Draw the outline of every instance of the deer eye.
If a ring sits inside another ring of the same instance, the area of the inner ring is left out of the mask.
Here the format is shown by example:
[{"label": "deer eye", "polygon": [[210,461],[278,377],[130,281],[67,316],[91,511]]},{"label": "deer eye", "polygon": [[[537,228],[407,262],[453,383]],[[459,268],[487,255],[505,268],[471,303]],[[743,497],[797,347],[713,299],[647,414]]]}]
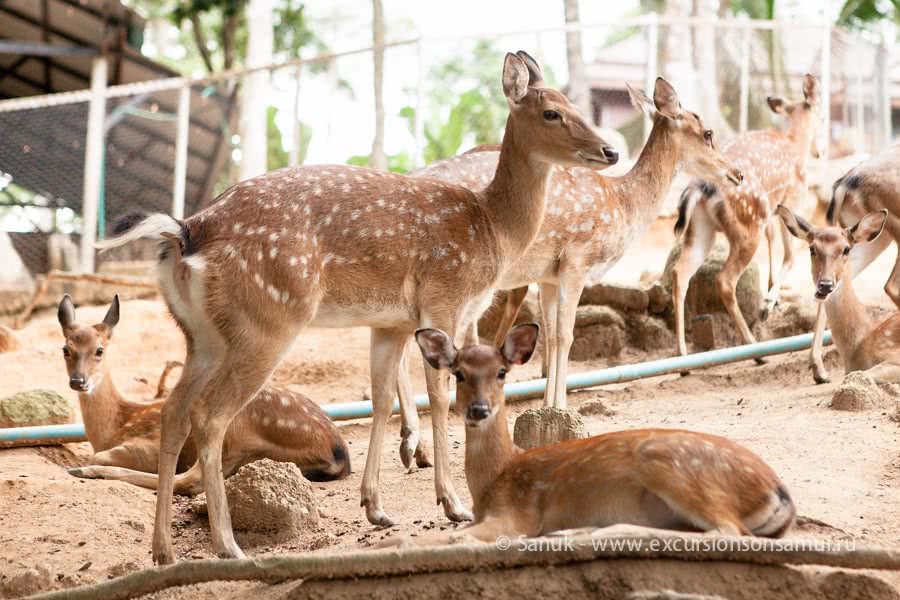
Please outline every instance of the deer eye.
[{"label": "deer eye", "polygon": [[65,345],[62,349],[64,357],[68,357],[67,358],[71,356],[71,353],[68,347],[66,346]]},{"label": "deer eye", "polygon": [[505,368],[501,368],[498,372],[497,376],[500,381],[505,380],[507,374],[507,370]]},{"label": "deer eye", "polygon": [[104,350],[102,347],[98,347],[96,350],[95,355],[98,357],[102,356],[104,352]]},{"label": "deer eye", "polygon": [[850,251],[850,247],[848,246],[847,246],[843,249],[842,254],[845,256],[849,255]]},{"label": "deer eye", "polygon": [[713,137],[713,131],[708,129],[703,132],[703,136],[704,138],[707,142],[711,142]]},{"label": "deer eye", "polygon": [[465,379],[462,373],[458,371],[454,372],[455,377],[457,382],[463,382],[466,380]]},{"label": "deer eye", "polygon": [[548,121],[552,121],[556,120],[560,118],[560,114],[556,111],[552,110],[544,110],[543,115],[544,119]]}]

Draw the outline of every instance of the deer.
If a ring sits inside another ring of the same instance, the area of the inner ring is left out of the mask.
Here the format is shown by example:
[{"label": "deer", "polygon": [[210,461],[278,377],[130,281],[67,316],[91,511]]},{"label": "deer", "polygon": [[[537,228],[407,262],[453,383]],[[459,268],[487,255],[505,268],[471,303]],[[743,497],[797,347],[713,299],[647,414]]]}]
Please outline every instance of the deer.
[{"label": "deer", "polygon": [[[566,383],[568,356],[572,342],[576,311],[589,267],[602,274],[614,265],[634,242],[644,234],[657,217],[666,193],[677,172],[682,168],[692,175],[709,179],[724,187],[741,184],[743,174],[719,149],[712,130],[706,128],[698,114],[683,109],[676,91],[664,78],[657,78],[652,98],[628,85],[629,95],[633,104],[652,119],[653,125],[646,143],[632,170],[620,177],[610,177],[582,168],[556,168],[550,182],[547,212],[536,239],[521,258],[514,262],[502,275],[498,288],[510,290],[501,324],[496,333],[495,343],[502,341],[514,321],[530,283],[538,281],[545,332],[545,356],[548,361],[548,381],[544,398],[544,405],[566,408]],[[416,174],[473,186],[483,182],[498,160],[497,152],[477,149],[457,157],[433,163]],[[477,339],[477,333],[469,332],[467,340]],[[410,406],[411,400],[401,401],[401,407]],[[477,317],[470,320],[474,328],[477,324]]]},{"label": "deer", "polygon": [[[866,213],[885,208],[889,213],[884,227],[886,234],[881,235],[872,242],[854,246],[849,257],[849,278],[853,278],[867,268],[890,244],[892,240],[900,246],[900,142],[880,153],[858,164],[834,183],[832,197],[826,213],[826,224],[847,227],[857,223]],[[810,365],[816,383],[826,383],[831,380],[824,365],[822,345],[826,317],[824,304],[820,302],[814,332],[814,340],[810,355]],[[900,309],[900,254],[884,286],[884,291]]]},{"label": "deer", "polygon": [[[712,182],[700,179],[690,182],[680,197],[677,220],[674,228],[676,240],[682,242],[682,250],[672,269],[672,286],[678,355],[688,355],[685,337],[684,304],[689,282],[710,252],[717,232],[723,232],[729,243],[729,253],[716,281],[717,290],[724,306],[745,344],[757,342],[738,306],[735,289],[738,280],[753,258],[764,232],[768,243],[769,257],[769,282],[761,317],[765,318],[777,301],[784,276],[793,268],[794,258],[790,235],[782,226],[783,260],[777,275],[773,249],[777,223],[771,218],[778,203],[795,206],[806,189],[806,163],[809,156],[819,157],[816,141],[819,107],[819,84],[814,76],[807,74],[803,81],[803,100],[789,101],[779,97],[767,97],[768,105],[773,112],[787,117],[787,131],[765,130],[752,131],[736,138],[724,146],[723,151],[745,174],[745,182],[737,188],[721,189]],[[755,359],[760,365],[765,359]]]},{"label": "deer", "polygon": [[414,337],[427,363],[455,375],[457,382],[457,402],[465,421],[465,475],[473,500],[474,521],[471,525],[433,537],[412,538],[412,544],[450,543],[465,535],[484,542],[495,542],[498,537],[536,537],[555,531],[620,525],[767,537],[781,537],[793,523],[796,510],[789,493],[774,471],[758,455],[726,438],[708,434],[674,429],[639,429],[618,431],[583,439],[569,440],[525,451],[514,445],[509,433],[503,383],[510,369],[527,362],[535,349],[539,328],[536,322],[515,326],[500,346],[470,345],[457,350],[450,334],[433,328],[418,329]]},{"label": "deer", "polygon": [[[81,478],[118,480],[149,489],[158,489],[158,478],[156,472],[159,460],[160,416],[166,401],[157,399],[165,392],[163,380],[176,363],[168,363],[161,379],[155,402],[130,401],[120,393],[114,383],[108,358],[110,342],[120,316],[120,301],[116,294],[102,322],[84,326],[77,322],[72,298],[67,293],[58,305],[58,318],[65,340],[63,354],[71,388],[77,392],[87,437],[95,452],[89,465],[68,470],[70,474]],[[245,464],[264,458],[296,464],[306,478],[316,482],[346,478],[351,472],[349,451],[337,428],[322,409],[306,396],[286,389],[268,386],[261,390],[230,424],[224,439],[223,468],[225,476],[229,476]],[[174,492],[192,497],[203,490],[195,445],[189,439],[178,457]]]},{"label": "deer", "polygon": [[869,316],[864,305],[855,294],[852,283],[853,277],[852,257],[854,248],[874,243],[882,233],[889,214],[886,208],[865,214],[853,227],[843,228],[836,226],[814,227],[782,204],[776,210],[791,234],[809,244],[812,276],[815,286],[815,299],[823,306],[832,331],[834,342],[840,354],[846,372],[862,371],[868,374],[878,383],[900,383],[900,313],[896,313],[881,322],[874,322]]},{"label": "deer", "polygon": [[[162,247],[158,278],[167,306],[187,338],[187,350],[182,375],[162,409],[159,478],[152,555],[157,564],[175,561],[170,528],[173,483],[178,452],[191,433],[197,447],[207,501],[213,548],[220,557],[244,557],[233,535],[221,472],[222,440],[229,423],[264,384],[285,353],[306,326],[329,327],[367,326],[372,330],[370,360],[373,415],[367,458],[361,485],[361,503],[370,522],[380,527],[394,524],[381,507],[379,483],[382,441],[397,385],[398,366],[408,338],[418,327],[438,327],[453,334],[467,325],[466,318],[490,300],[501,273],[523,254],[538,232],[544,213],[546,189],[554,165],[604,168],[616,162],[619,154],[596,134],[563,94],[545,85],[540,67],[532,57],[522,51],[505,55],[501,80],[509,111],[496,173],[488,186],[478,192],[450,183],[344,165],[307,166],[277,170],[242,182],[224,191],[213,205],[182,221],[165,214],[152,214],[97,246],[104,249],[142,238],[160,240]],[[447,377],[426,366],[426,382],[432,411],[436,498],[449,520],[462,521],[472,517],[455,492],[450,473],[448,425],[449,399]]]}]

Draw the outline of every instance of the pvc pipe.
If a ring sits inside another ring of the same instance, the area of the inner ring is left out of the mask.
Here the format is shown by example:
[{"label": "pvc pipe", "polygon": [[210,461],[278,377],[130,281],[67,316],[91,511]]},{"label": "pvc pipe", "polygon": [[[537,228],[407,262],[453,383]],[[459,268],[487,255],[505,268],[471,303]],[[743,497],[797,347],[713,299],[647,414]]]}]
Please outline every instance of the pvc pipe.
[{"label": "pvc pipe", "polygon": [[[808,349],[812,342],[812,333],[794,336],[739,346],[621,366],[570,375],[566,382],[567,391],[629,381],[692,369],[703,368],[734,362]],[[59,425],[0,429],[0,442],[52,440],[59,441],[82,441],[86,438],[83,424]],[[320,407],[334,420],[346,420],[364,418],[372,415],[372,401],[358,401],[326,405]],[[546,378],[507,384],[503,389],[508,400],[532,397],[543,394],[546,384]],[[427,394],[421,394],[414,397],[416,407],[422,409],[430,407]],[[823,344],[831,344],[831,331],[824,331]],[[393,412],[399,412],[399,401],[394,401]],[[450,392],[451,405],[455,403],[455,393]]]}]

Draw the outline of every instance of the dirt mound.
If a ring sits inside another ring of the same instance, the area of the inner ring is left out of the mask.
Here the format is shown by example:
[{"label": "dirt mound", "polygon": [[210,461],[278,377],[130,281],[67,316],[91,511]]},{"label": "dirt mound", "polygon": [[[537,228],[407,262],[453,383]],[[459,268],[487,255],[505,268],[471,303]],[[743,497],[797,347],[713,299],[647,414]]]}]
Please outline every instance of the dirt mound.
[{"label": "dirt mound", "polygon": [[578,412],[570,409],[564,409],[553,407],[529,408],[516,419],[514,430],[514,443],[521,448],[528,449],[549,445],[560,441],[588,437],[583,420]]},{"label": "dirt mound", "polygon": [[834,393],[829,407],[836,410],[853,411],[878,410],[888,408],[894,405],[894,401],[878,386],[871,376],[861,371],[854,371],[847,374]]}]

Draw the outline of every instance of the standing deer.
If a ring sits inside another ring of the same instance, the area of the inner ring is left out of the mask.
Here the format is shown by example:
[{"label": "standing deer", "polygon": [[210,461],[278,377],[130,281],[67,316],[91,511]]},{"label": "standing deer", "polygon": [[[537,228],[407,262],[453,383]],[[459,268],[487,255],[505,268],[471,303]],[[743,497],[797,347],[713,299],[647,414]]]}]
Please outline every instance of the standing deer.
[{"label": "standing deer", "polygon": [[447,542],[464,533],[484,542],[493,542],[499,537],[534,537],[561,530],[622,524],[679,530],[710,531],[729,535],[782,536],[794,520],[795,507],[786,489],[772,469],[750,451],[723,437],[681,430],[641,429],[615,432],[580,440],[570,440],[526,451],[514,446],[509,434],[503,384],[508,369],[526,363],[533,352],[539,329],[535,323],[515,326],[501,346],[475,345],[456,350],[451,336],[437,329],[419,329],[415,338],[427,362],[434,368],[446,369],[457,377],[457,400],[466,422],[465,474],[474,502],[474,524],[433,538],[415,539],[415,543]]},{"label": "standing deer", "polygon": [[[893,145],[883,152],[857,165],[835,182],[832,198],[825,216],[829,225],[839,224],[845,227],[857,222],[867,213],[885,208],[889,212],[885,224],[886,235],[882,235],[872,242],[856,246],[849,256],[849,278],[854,278],[883,253],[893,239],[900,249],[900,143]],[[819,304],[810,361],[816,383],[825,383],[830,380],[822,358],[822,342],[825,326],[825,316],[824,305]],[[884,291],[900,309],[900,252],[884,287]]]},{"label": "standing deer", "polygon": [[789,102],[779,97],[768,97],[768,105],[775,113],[787,115],[789,122],[786,134],[772,130],[748,132],[725,145],[724,152],[745,174],[745,184],[735,189],[722,190],[706,181],[692,181],[682,194],[675,229],[676,236],[682,240],[682,251],[672,270],[672,292],[675,312],[677,347],[679,354],[686,355],[684,303],[689,281],[700,267],[712,247],[716,232],[724,232],[731,250],[715,282],[721,299],[745,343],[756,342],[739,308],[735,292],[737,281],[755,255],[764,230],[769,248],[769,283],[763,314],[767,314],[777,300],[782,279],[793,266],[793,251],[789,235],[782,226],[783,260],[777,276],[773,248],[776,223],[771,217],[778,203],[794,207],[806,189],[806,164],[808,155],[818,156],[815,141],[819,107],[818,81],[812,76],[806,74],[803,85],[804,101]]},{"label": "standing deer", "polygon": [[[90,465],[68,471],[73,475],[86,478],[114,479],[157,490],[158,479],[155,474],[159,463],[160,417],[165,401],[135,402],[124,398],[114,385],[109,366],[109,345],[120,314],[119,300],[116,296],[102,322],[90,326],[77,324],[72,299],[66,294],[59,305],[58,318],[65,340],[63,351],[71,389],[77,391],[86,433],[95,452]],[[349,451],[337,428],[320,407],[302,394],[269,386],[261,390],[230,424],[224,438],[223,471],[228,476],[247,463],[264,458],[296,464],[307,478],[314,481],[340,479],[350,475]],[[177,458],[178,471],[187,470],[176,477],[175,492],[185,495],[195,495],[203,489],[195,446],[190,438]]]},{"label": "standing deer", "polygon": [[810,244],[812,278],[815,284],[815,298],[823,305],[832,330],[833,337],[844,364],[845,372],[865,371],[877,382],[900,382],[900,312],[879,323],[873,322],[862,303],[855,294],[853,287],[852,252],[854,248],[875,242],[885,225],[889,212],[885,209],[866,214],[853,227],[841,228],[836,226],[814,227],[784,206],[779,206],[777,210],[790,233]]},{"label": "standing deer", "polygon": [[[556,169],[550,182],[547,213],[534,244],[501,275],[499,289],[515,289],[508,297],[505,315],[497,334],[496,342],[503,341],[528,290],[522,287],[536,281],[539,285],[548,367],[548,381],[544,399],[545,406],[566,407],[566,382],[568,354],[572,343],[576,312],[589,266],[602,273],[614,266],[633,242],[641,237],[658,216],[660,206],[678,170],[682,168],[694,176],[707,178],[723,186],[738,185],[743,175],[718,149],[711,130],[705,128],[698,114],[682,110],[676,90],[660,77],[656,82],[652,100],[643,93],[628,87],[632,103],[653,118],[653,126],[647,142],[632,169],[622,177],[609,177],[584,169]],[[420,176],[429,176],[470,186],[482,182],[498,160],[497,152],[479,151],[435,163],[420,172]],[[473,326],[477,323],[477,314],[472,320]],[[400,404],[410,406],[411,399]],[[474,333],[468,339],[478,339]]]},{"label": "standing deer", "polygon": [[[369,522],[382,526],[393,523],[381,508],[378,483],[383,435],[397,385],[397,371],[406,340],[416,327],[431,326],[453,333],[489,301],[502,272],[522,255],[537,233],[543,218],[547,184],[554,164],[600,169],[616,162],[617,153],[598,137],[561,92],[545,87],[539,66],[527,53],[506,54],[501,82],[510,110],[494,180],[479,193],[434,179],[418,179],[351,166],[317,166],[277,170],[229,188],[213,206],[181,222],[166,215],[151,215],[119,237],[99,244],[109,248],[140,238],[164,239],[159,279],[167,304],[188,338],[184,372],[162,411],[160,478],[152,556],[160,564],[174,561],[170,530],[172,485],[178,453],[193,428],[205,485],[214,550],[222,557],[244,556],[234,540],[221,473],[222,439],[229,423],[264,383],[299,333],[308,325],[331,327],[369,326],[372,330],[371,355],[373,422],[361,494]],[[454,490],[450,475],[447,427],[449,404],[447,378],[428,366],[426,376],[433,417],[436,497],[451,520],[472,519]]]}]

